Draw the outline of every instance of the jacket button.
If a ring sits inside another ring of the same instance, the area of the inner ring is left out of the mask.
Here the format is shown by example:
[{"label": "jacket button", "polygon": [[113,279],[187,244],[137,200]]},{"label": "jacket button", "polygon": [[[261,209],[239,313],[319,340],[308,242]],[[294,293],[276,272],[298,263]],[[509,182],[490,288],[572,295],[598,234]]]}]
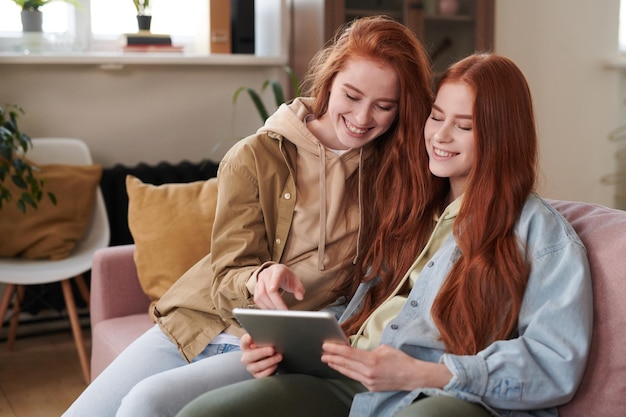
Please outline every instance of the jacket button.
[{"label": "jacket button", "polygon": [[278,245],[282,244],[281,243],[281,239],[277,238],[276,240],[275,238],[275,243]]},{"label": "jacket button", "polygon": [[418,306],[418,302],[416,300],[412,300],[410,304],[412,307],[416,307]]},{"label": "jacket button", "polygon": [[391,329],[396,330],[398,329],[398,325],[396,324],[392,324],[391,327]]},{"label": "jacket button", "polygon": [[291,198],[291,194],[289,193],[285,193],[284,196],[285,199],[288,200]]},{"label": "jacket button", "polygon": [[434,266],[434,262],[433,261],[429,261],[426,266],[430,268]]}]

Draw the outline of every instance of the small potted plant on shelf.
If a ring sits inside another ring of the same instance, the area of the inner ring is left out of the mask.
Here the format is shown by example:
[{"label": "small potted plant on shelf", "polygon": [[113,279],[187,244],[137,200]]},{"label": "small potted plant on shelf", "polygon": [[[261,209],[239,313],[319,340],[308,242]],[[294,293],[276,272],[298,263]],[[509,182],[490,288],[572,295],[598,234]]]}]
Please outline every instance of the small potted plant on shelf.
[{"label": "small potted plant on shelf", "polygon": [[144,30],[149,31],[151,26],[151,19],[150,0],[133,0],[137,13],[137,18],[138,26],[139,30]]},{"label": "small potted plant on shelf", "polygon": [[15,4],[21,8],[21,18],[24,32],[42,32],[42,15],[40,8],[53,1],[62,1],[73,5],[77,7],[80,5],[76,0],[13,0]]},{"label": "small potted plant on shelf", "polygon": [[[34,173],[38,170],[23,158],[32,144],[30,137],[19,130],[17,122],[19,114],[25,113],[20,107],[12,104],[8,104],[0,108],[0,211],[5,203],[10,202],[14,197],[8,187],[9,180],[15,186],[22,191],[16,203],[21,212],[25,212],[28,205],[36,209],[38,203],[44,198],[42,189],[45,183],[44,179],[38,178]],[[51,193],[46,193],[51,201],[56,205],[56,197]]]}]

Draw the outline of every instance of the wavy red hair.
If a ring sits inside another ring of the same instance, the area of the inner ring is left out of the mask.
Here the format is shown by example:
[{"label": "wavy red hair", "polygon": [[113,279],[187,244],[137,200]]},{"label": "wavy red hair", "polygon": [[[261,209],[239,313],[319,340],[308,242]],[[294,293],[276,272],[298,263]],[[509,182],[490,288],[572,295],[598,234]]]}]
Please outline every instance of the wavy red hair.
[{"label": "wavy red hair", "polygon": [[373,142],[374,154],[365,161],[363,169],[363,198],[362,215],[366,222],[360,242],[360,253],[366,254],[358,261],[356,278],[337,290],[343,294],[352,294],[360,282],[373,276],[366,272],[370,269],[378,271],[385,265],[390,274],[408,269],[420,244],[414,238],[402,240],[414,231],[414,219],[420,217],[418,202],[422,200],[423,188],[421,167],[427,160],[418,162],[423,141],[423,126],[430,112],[433,97],[431,64],[423,45],[407,27],[383,15],[357,19],[339,30],[331,44],[319,52],[313,60],[304,83],[305,89],[314,99],[313,112],[318,117],[327,112],[328,98],[333,79],[349,60],[362,58],[378,60],[392,67],[397,73],[401,91],[397,118],[387,132]]},{"label": "wavy red hair", "polygon": [[[438,82],[437,89],[447,82],[464,82],[475,92],[473,122],[476,144],[476,159],[468,179],[463,201],[453,232],[461,253],[451,270],[434,302],[431,312],[447,351],[457,354],[475,354],[493,341],[510,337],[515,331],[529,272],[529,266],[523,255],[523,247],[513,230],[527,198],[534,188],[537,163],[537,139],[531,95],[524,75],[510,59],[494,54],[474,54],[451,66]],[[411,253],[413,260],[420,252],[432,231],[432,218],[443,209],[449,189],[446,179],[442,180],[428,173],[426,147],[422,144],[419,151],[420,185],[420,200],[414,209],[415,217],[409,220],[412,230],[406,228],[394,235],[383,227],[375,238],[377,245],[370,250],[383,251],[386,264],[374,263],[369,275],[378,274],[382,282],[369,293],[361,311],[343,326],[352,335],[377,306],[392,292],[408,269],[406,264],[396,262],[397,255],[388,251],[388,242],[419,242],[419,248]],[[368,252],[363,259],[372,260],[375,256]],[[404,213],[396,211],[395,216],[404,219]],[[411,244],[406,244],[406,248],[416,248]]]}]

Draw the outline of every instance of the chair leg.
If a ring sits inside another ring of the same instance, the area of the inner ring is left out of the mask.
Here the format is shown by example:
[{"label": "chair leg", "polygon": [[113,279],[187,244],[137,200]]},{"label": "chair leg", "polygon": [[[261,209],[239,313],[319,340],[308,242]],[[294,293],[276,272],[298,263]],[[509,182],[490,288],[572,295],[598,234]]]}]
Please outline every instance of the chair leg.
[{"label": "chair leg", "polygon": [[10,352],[13,348],[14,344],[17,337],[17,330],[19,322],[19,316],[21,309],[21,305],[24,299],[25,289],[24,285],[16,285],[14,304],[13,311],[10,323],[9,333],[7,343],[7,347]]},{"label": "chair leg", "polygon": [[9,305],[15,289],[15,284],[10,283],[6,285],[2,298],[0,302],[0,328],[2,328],[6,314],[8,310]]},{"label": "chair leg", "polygon": [[69,279],[61,281],[61,284],[66,306],[70,320],[73,334],[84,378],[86,383],[89,384],[90,380],[90,375],[89,364],[79,321],[77,311],[72,292],[71,284]]},{"label": "chair leg", "polygon": [[82,274],[75,277],[75,281],[77,285],[77,287],[81,296],[86,303],[88,308],[89,306],[90,308],[90,293],[87,285],[84,279],[84,277]]}]

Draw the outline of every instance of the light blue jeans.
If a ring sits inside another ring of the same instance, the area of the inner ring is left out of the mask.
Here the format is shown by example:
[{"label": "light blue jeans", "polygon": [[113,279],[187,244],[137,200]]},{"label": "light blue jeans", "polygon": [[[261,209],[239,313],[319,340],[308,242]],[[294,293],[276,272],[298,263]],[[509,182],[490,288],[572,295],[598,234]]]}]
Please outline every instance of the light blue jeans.
[{"label": "light blue jeans", "polygon": [[187,363],[178,351],[176,345],[155,325],[124,350],[84,391],[63,415],[64,417],[173,417],[184,406],[199,395],[217,388],[252,378],[240,361],[241,353],[237,345],[210,345],[198,356],[191,363]]}]

